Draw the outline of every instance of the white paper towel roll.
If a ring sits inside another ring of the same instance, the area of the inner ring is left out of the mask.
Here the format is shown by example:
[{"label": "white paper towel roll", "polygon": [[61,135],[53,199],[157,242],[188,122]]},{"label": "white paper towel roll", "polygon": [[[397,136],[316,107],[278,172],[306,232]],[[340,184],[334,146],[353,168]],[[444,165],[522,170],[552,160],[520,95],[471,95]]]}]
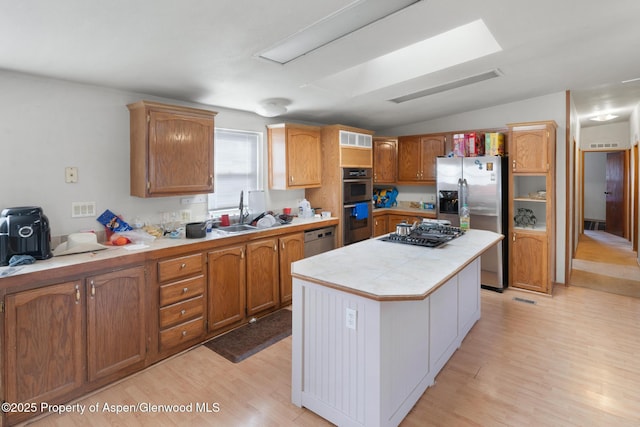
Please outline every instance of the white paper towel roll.
[{"label": "white paper towel roll", "polygon": [[265,204],[265,191],[260,191],[254,190],[256,191],[248,191],[248,207],[251,213],[256,215],[265,212],[266,209]]}]

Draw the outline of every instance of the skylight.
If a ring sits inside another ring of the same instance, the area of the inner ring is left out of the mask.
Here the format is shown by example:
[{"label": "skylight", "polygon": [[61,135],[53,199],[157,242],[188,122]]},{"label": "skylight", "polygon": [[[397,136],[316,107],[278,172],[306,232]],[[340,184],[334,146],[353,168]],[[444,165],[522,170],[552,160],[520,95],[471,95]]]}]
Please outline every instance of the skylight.
[{"label": "skylight", "polygon": [[357,96],[467,62],[503,50],[481,18],[469,23],[381,56],[311,83],[312,85],[353,96]]},{"label": "skylight", "polygon": [[259,54],[258,56],[281,64],[285,64],[295,59],[343,37],[421,1],[422,0],[407,0],[379,1],[375,2],[363,0],[356,0],[335,12],[294,34]]}]

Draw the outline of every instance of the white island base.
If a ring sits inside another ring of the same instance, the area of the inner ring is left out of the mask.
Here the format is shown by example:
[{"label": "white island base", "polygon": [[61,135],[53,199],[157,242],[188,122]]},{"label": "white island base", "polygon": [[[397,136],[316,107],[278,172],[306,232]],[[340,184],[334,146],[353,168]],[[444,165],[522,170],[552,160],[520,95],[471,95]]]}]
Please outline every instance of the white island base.
[{"label": "white island base", "polygon": [[471,328],[480,317],[480,257],[471,261],[422,299],[375,299],[319,281],[294,276],[293,287],[292,374],[292,402],[298,406],[305,407],[338,426],[396,426],[401,422],[428,387],[434,384],[436,376],[459,346]]}]

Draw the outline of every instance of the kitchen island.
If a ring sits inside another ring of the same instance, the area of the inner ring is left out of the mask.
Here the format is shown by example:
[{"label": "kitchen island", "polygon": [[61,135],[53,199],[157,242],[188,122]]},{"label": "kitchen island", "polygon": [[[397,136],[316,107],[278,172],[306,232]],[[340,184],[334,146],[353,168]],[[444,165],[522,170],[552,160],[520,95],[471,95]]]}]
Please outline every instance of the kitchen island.
[{"label": "kitchen island", "polygon": [[480,255],[504,237],[490,231],[470,230],[464,235],[438,248],[425,248],[371,239],[296,262],[292,266],[293,294],[292,402],[298,406],[305,407],[335,424],[343,426],[396,426],[401,422],[452,355],[480,316]]}]

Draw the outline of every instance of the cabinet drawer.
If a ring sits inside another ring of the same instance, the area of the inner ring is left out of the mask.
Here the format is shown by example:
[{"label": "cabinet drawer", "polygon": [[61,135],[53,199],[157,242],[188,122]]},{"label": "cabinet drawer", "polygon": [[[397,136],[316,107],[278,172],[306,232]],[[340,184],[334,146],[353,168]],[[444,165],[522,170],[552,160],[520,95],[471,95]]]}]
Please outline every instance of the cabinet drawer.
[{"label": "cabinet drawer", "polygon": [[201,273],[203,270],[202,254],[194,254],[192,255],[186,256],[158,262],[158,281],[161,282],[189,276],[194,274]]},{"label": "cabinet drawer", "polygon": [[204,289],[205,283],[203,274],[202,275],[183,280],[169,284],[160,286],[160,306],[162,307],[200,295],[204,293]]},{"label": "cabinet drawer", "polygon": [[205,331],[204,317],[200,317],[178,325],[160,332],[160,350],[163,351],[175,347],[203,336]]},{"label": "cabinet drawer", "polygon": [[160,309],[160,328],[163,329],[203,315],[204,311],[204,298],[201,294],[200,296],[170,305]]}]

